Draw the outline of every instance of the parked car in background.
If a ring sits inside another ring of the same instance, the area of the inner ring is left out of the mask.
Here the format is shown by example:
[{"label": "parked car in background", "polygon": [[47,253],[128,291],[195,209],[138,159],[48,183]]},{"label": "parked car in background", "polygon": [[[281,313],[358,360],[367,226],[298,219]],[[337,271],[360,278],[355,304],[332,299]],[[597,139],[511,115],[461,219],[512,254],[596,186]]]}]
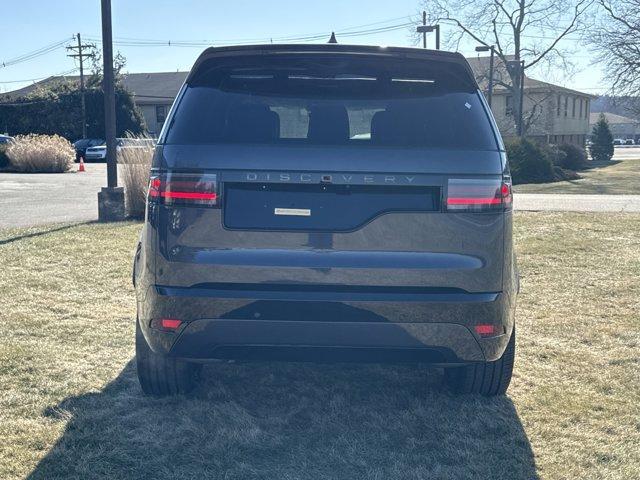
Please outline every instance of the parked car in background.
[{"label": "parked car in background", "polygon": [[106,159],[106,146],[103,141],[102,145],[93,146],[86,148],[84,158],[85,161],[98,161]]},{"label": "parked car in background", "polygon": [[[117,138],[117,152],[124,148],[128,149],[135,148],[151,149],[155,147],[155,139],[149,138]],[[85,160],[106,160],[106,146],[102,140],[100,145],[90,147],[86,149]]]},{"label": "parked car in background", "polygon": [[104,139],[90,138],[76,140],[73,144],[76,152],[76,161],[80,161],[80,157],[87,161],[86,154],[86,150],[91,147],[104,145]]},{"label": "parked car in background", "polygon": [[4,135],[0,134],[0,144],[5,144],[11,142],[13,139],[14,138],[6,135]]},{"label": "parked car in background", "polygon": [[617,138],[619,139],[613,139],[613,145],[616,146],[624,145],[625,143],[626,142],[622,139]]},{"label": "parked car in background", "polygon": [[462,55],[445,51],[324,44],[208,48],[199,58],[188,77],[155,150],[148,193],[146,220],[135,255],[133,279],[137,294],[136,362],[143,392],[156,395],[185,393],[194,387],[202,363],[224,359],[258,359],[430,363],[445,368],[445,381],[455,393],[504,395],[511,379],[515,350],[515,304],[519,285],[512,241],[512,181],[502,140],[470,67]]},{"label": "parked car in background", "polygon": [[126,138],[117,138],[117,144],[118,148],[154,148],[156,143],[157,139],[151,138]]},{"label": "parked car in background", "polygon": [[635,145],[635,143],[633,139],[628,138],[626,139],[624,144],[627,145]]}]

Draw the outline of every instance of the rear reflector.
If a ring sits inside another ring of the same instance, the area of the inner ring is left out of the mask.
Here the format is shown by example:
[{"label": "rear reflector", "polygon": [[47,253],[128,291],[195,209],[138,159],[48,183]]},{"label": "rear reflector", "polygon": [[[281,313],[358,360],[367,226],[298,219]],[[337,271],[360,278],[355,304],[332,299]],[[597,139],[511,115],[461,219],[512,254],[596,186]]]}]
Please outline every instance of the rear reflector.
[{"label": "rear reflector", "polygon": [[172,329],[174,330],[178,328],[181,324],[181,320],[173,319],[162,319],[161,322],[161,326],[166,329]]},{"label": "rear reflector", "polygon": [[166,205],[218,206],[219,201],[217,183],[217,178],[215,174],[168,174],[166,175],[152,176],[149,184],[148,197],[149,201]]},{"label": "rear reflector", "polygon": [[494,179],[449,179],[447,191],[446,206],[447,210],[452,211],[490,211],[510,209],[512,204],[511,183],[509,178],[502,179],[498,178]]},{"label": "rear reflector", "polygon": [[490,336],[495,334],[496,330],[495,326],[494,325],[486,324],[482,324],[480,325],[476,325],[474,328],[477,334],[481,336]]},{"label": "rear reflector", "polygon": [[181,325],[182,321],[178,319],[173,319],[164,318],[160,319],[153,319],[151,322],[151,327],[155,329],[165,331],[172,332],[177,330]]}]

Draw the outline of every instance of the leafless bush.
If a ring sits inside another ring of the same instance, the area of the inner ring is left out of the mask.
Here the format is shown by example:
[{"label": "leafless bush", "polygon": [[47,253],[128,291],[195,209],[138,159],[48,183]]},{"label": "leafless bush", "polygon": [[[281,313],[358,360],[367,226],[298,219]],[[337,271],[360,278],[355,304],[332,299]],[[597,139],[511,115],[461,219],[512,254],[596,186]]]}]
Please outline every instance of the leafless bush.
[{"label": "leafless bush", "polygon": [[17,136],[7,147],[6,154],[12,167],[19,172],[42,173],[62,173],[71,170],[75,159],[75,150],[71,143],[67,140],[57,135],[41,135],[32,134]]},{"label": "leafless bush", "polygon": [[122,164],[122,176],[124,181],[125,195],[125,202],[127,215],[134,218],[143,218],[144,216],[150,166],[154,148],[153,150],[152,142],[147,137],[141,136],[132,136],[125,139],[125,143],[118,148],[118,163]]}]

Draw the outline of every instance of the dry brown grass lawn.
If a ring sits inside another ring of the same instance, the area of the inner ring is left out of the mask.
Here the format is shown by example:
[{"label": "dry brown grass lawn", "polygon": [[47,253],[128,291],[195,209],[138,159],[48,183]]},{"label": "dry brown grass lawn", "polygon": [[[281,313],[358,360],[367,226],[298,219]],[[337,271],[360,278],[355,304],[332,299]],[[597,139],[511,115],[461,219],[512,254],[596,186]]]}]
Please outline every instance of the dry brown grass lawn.
[{"label": "dry brown grass lawn", "polygon": [[440,388],[441,373],[411,366],[264,364],[222,364],[205,367],[203,386],[188,398],[156,400],[142,396],[133,369],[134,300],[130,283],[130,262],[140,225],[134,223],[41,228],[0,232],[0,314],[3,330],[0,340],[0,469],[1,479],[111,478],[342,479],[635,479],[640,471],[640,339],[639,335],[640,287],[640,215],[518,213],[517,240],[523,289],[519,301],[517,366],[508,397],[495,399],[457,398]]}]

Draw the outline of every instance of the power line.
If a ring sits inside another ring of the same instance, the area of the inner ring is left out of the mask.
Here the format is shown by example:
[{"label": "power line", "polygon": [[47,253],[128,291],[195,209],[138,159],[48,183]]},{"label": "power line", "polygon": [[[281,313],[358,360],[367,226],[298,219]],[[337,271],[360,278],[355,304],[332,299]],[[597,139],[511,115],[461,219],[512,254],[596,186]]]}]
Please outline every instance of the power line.
[{"label": "power line", "polygon": [[35,82],[49,78],[53,77],[64,76],[68,75],[77,71],[78,71],[78,68],[73,68],[73,69],[63,72],[52,75],[49,75],[35,78],[18,80],[6,81],[0,81],[0,84],[27,83],[25,82]]},{"label": "power line", "polygon": [[[246,39],[224,40],[179,40],[145,39],[129,37],[116,37],[114,44],[125,46],[140,46],[144,47],[155,46],[196,47],[202,47],[214,45],[238,45],[256,43],[268,43],[273,41],[280,42],[301,42],[326,39],[330,32],[322,32],[322,33],[292,36],[274,37]],[[353,37],[371,35],[403,29],[414,24],[414,22],[406,22],[398,24],[381,26],[376,28],[362,29],[358,30],[358,28],[380,24],[387,23],[391,20],[386,20],[356,27],[350,27],[343,30],[336,31],[337,37]],[[92,41],[100,42],[101,41],[98,37],[90,36],[86,37]],[[408,19],[406,16],[398,19]]]},{"label": "power line", "polygon": [[22,55],[5,61],[0,62],[0,68],[4,68],[36,58],[49,53],[57,49],[62,47],[71,38],[65,38],[65,39],[58,41]]},{"label": "power line", "polygon": [[[114,37],[116,43],[123,44],[130,43],[150,45],[155,44],[163,46],[203,46],[215,44],[239,44],[259,42],[269,42],[274,41],[279,42],[293,40],[322,39],[326,38],[330,34],[329,30],[315,33],[299,34],[285,36],[251,37],[228,39],[177,40],[169,40],[144,38],[130,37]],[[348,27],[336,30],[336,34],[350,34],[352,31],[368,27],[410,19],[409,15],[403,16],[360,25]],[[85,38],[90,38],[94,41],[99,41],[99,37],[93,36]],[[397,27],[399,26],[393,25],[389,27]],[[407,26],[412,23],[406,23]]]}]

